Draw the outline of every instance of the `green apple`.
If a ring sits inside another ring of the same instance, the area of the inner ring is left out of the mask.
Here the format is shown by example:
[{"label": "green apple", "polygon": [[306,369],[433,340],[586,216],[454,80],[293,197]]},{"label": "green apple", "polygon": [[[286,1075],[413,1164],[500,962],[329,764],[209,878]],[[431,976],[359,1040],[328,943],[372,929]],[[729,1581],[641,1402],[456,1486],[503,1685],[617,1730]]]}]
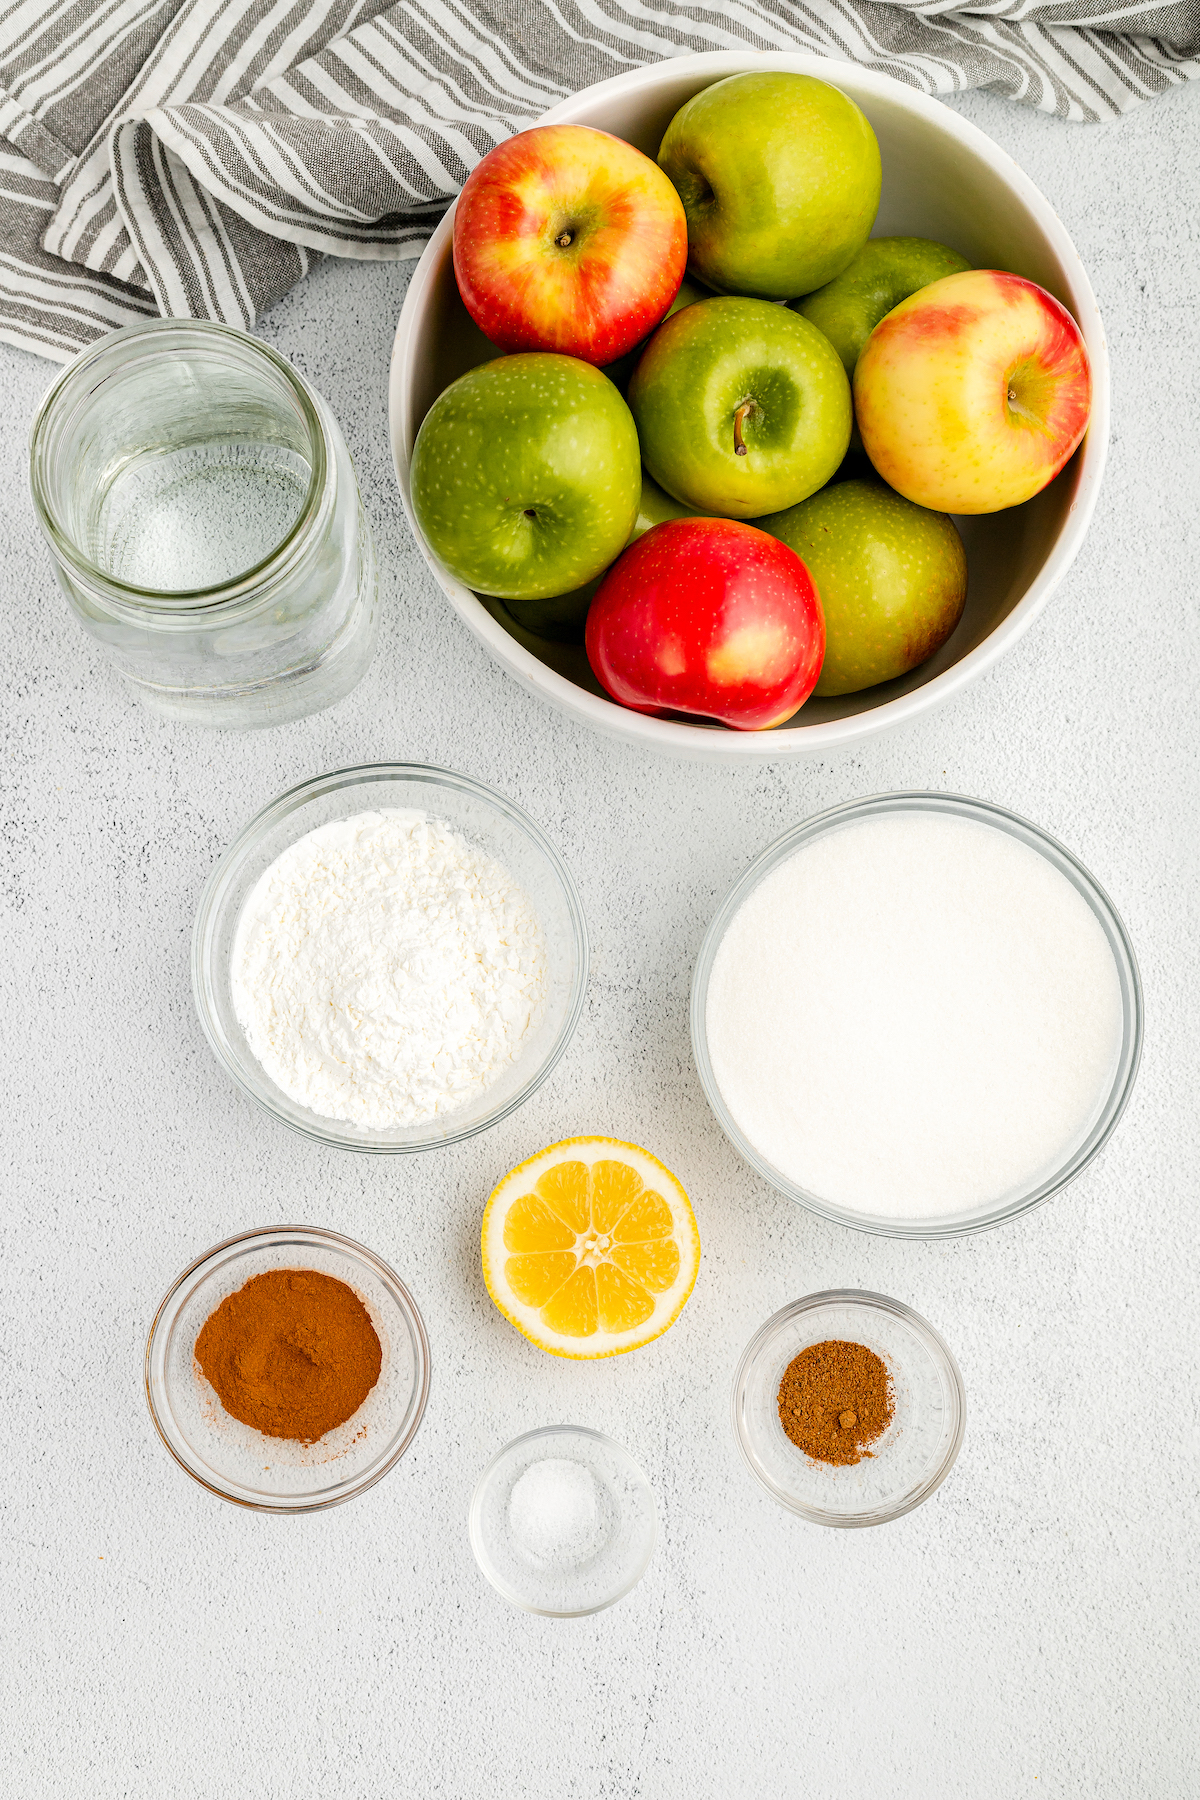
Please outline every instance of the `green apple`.
[{"label": "green apple", "polygon": [[[651,333],[624,356],[615,362],[604,367],[604,372],[618,387],[624,395],[627,391],[630,379],[645,348]],[[664,319],[701,300],[713,297],[711,291],[686,277],[680,287],[675,299],[665,315]]]},{"label": "green apple", "polygon": [[695,280],[685,277],[665,317],[673,316],[677,312],[702,300],[714,297],[712,291]]},{"label": "green apple", "polygon": [[642,488],[637,519],[629,541],[633,542],[650,530],[652,526],[672,519],[695,516],[694,509],[680,503],[667,493],[643,470]]},{"label": "green apple", "polygon": [[880,152],[874,132],[860,109],[834,86],[809,76],[780,71],[732,76],[703,89],[682,107],[669,124],[657,160],[678,191],[687,218],[690,272],[716,291],[786,301],[825,285],[848,265],[867,239],[878,210],[881,186]]},{"label": "green apple", "polygon": [[820,331],[788,309],[755,299],[715,298],[692,305],[663,323],[651,339],[630,382],[629,403],[637,423],[643,459],[653,478],[675,499],[703,514],[748,519],[791,506],[824,485],[839,466],[849,443],[852,415],[849,383],[837,354]]},{"label": "green apple", "polygon": [[630,411],[616,388],[598,368],[562,354],[536,352],[502,357],[468,371],[440,394],[418,430],[410,471],[413,514],[430,549],[453,574],[477,591],[502,598],[529,599],[560,594],[592,579],[610,564],[628,541],[640,500],[641,474],[637,432]]},{"label": "green apple", "polygon": [[[568,593],[546,598],[519,600],[512,597],[507,604],[507,610],[526,631],[554,641],[582,643],[588,608],[607,571],[607,569],[587,583]],[[635,521],[625,548],[648,531],[654,525],[670,519],[692,516],[691,510],[671,499],[643,469],[641,496]]]},{"label": "green apple", "polygon": [[826,655],[814,693],[826,697],[852,693],[902,675],[930,657],[950,635],[962,615],[967,589],[967,562],[962,540],[949,516],[914,505],[878,481],[849,480],[830,487],[786,511],[756,521],[757,526],[789,545],[807,566],[820,594],[826,625]]},{"label": "green apple", "polygon": [[820,329],[838,351],[848,376],[852,377],[861,349],[879,321],[908,296],[942,277],[969,269],[970,264],[954,250],[934,241],[911,237],[871,238],[844,271],[821,288],[794,302],[795,309]]}]

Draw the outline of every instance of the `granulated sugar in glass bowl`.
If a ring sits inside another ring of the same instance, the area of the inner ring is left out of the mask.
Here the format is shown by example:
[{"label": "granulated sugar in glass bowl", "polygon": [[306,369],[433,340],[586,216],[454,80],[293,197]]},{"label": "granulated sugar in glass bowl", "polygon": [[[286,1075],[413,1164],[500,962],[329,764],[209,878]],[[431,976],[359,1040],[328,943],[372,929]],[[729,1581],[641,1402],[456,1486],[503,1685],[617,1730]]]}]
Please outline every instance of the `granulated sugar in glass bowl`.
[{"label": "granulated sugar in glass bowl", "polygon": [[1072,1178],[1104,1142],[1126,1102],[1136,1068],[1141,1031],[1141,998],[1135,962],[1123,926],[1104,894],[1070,854],[1030,824],[987,804],[937,794],[897,794],[837,808],[790,833],[758,859],[724,904],[701,950],[693,992],[693,1042],[702,1081],[719,1120],[741,1153],[781,1190],[827,1217],[871,1231],[933,1237],[978,1229],[1025,1210]]}]

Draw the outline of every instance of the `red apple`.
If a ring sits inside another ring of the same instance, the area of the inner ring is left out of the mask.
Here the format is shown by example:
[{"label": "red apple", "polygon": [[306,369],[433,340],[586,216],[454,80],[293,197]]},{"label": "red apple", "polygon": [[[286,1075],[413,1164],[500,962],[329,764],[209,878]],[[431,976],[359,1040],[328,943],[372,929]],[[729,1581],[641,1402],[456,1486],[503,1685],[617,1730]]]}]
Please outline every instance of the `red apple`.
[{"label": "red apple", "polygon": [[559,351],[601,366],[615,361],[647,335],[668,311],[681,284],[687,259],[687,221],[677,192],[657,165],[625,141],[591,127],[565,125],[536,127],[499,144],[473,171],[459,197],[454,223],[453,260],[458,287],[467,310],[482,332],[503,351]]},{"label": "red apple", "polygon": [[790,718],[809,696],[819,676],[825,649],[824,621],[817,590],[803,562],[790,548],[749,524],[727,519],[676,519],[655,526],[622,554],[603,582],[588,612],[586,652],[597,678],[612,697],[629,708],[656,715],[679,713],[717,719],[739,730],[766,730]]},{"label": "red apple", "polygon": [[949,275],[915,292],[884,317],[867,340],[854,371],[855,414],[865,448],[878,473],[905,498],[931,510],[959,514],[989,513],[1017,505],[1034,496],[1057,475],[1084,436],[1091,408],[1091,376],[1087,350],[1075,320],[1054,297],[1029,280],[1001,271],[975,270]]}]

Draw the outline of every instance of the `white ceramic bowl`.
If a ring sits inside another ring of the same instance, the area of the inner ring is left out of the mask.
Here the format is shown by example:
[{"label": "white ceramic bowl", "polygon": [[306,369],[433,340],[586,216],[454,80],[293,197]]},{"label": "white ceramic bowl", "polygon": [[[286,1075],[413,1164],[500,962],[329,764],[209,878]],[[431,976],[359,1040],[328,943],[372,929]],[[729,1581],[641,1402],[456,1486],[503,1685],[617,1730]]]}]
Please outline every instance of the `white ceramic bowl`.
[{"label": "white ceramic bowl", "polygon": [[976,266],[1005,268],[1040,283],[1070,309],[1082,328],[1093,366],[1094,407],[1090,430],[1078,452],[1052,487],[1020,509],[960,521],[969,559],[969,593],[963,621],[935,657],[907,676],[859,694],[808,701],[794,720],[770,732],[750,733],[647,717],[608,700],[591,674],[582,648],[514,636],[428,551],[413,520],[408,470],[417,428],[436,397],[452,379],[496,353],[471,322],[457,294],[451,263],[453,206],[439,224],[412,277],[398,325],[390,374],[390,420],[394,462],[405,510],[436,579],[463,620],[500,663],[532,692],[593,727],[644,747],[716,762],[820,754],[857,744],[918,717],[963,689],[1016,641],[1039,613],[1075,558],[1094,509],[1106,456],[1109,425],[1109,372],[1105,341],[1093,290],[1069,237],[1047,200],[1000,147],[949,108],[880,73],[814,56],[730,52],[671,58],[591,87],[550,110],[545,121],[587,124],[609,130],[654,156],[670,118],[695,92],[734,73],[781,68],[817,76],[838,86],[863,109],[878,136],[883,160],[883,192],[875,235],[919,235],[950,243]]}]

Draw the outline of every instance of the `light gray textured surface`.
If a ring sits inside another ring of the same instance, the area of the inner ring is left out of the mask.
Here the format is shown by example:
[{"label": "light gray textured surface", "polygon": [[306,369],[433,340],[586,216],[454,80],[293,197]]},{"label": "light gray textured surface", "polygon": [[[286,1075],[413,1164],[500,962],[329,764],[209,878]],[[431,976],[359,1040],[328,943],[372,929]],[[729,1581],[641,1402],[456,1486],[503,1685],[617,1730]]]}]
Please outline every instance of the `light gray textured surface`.
[{"label": "light gray textured surface", "polygon": [[[432,586],[399,513],[385,443],[384,376],[406,268],[325,263],[262,327],[326,394],[346,427],[378,536],[386,612],[380,654],[358,693],[326,715],[260,736],[211,736],[158,725],[125,696],[64,612],[32,523],[24,485],[24,433],[51,366],[0,352],[3,387],[3,1088],[7,1128],[2,1313],[5,1791],[18,1796],[367,1796],[933,1800],[1186,1799],[1200,1789],[1194,1708],[1197,1590],[1196,1102],[1200,407],[1199,88],[1189,88],[1110,127],[1072,128],[978,95],[958,104],[1015,155],[1061,212],[1091,273],[1110,336],[1115,382],[1112,456],[1097,519],[1070,579],[1016,651],[966,696],[919,727],[855,756],[735,772],[639,757],[551,714],[490,663]],[[690,1060],[685,1007],[691,964],[717,898],[762,845],[812,810],[895,785],[981,794],[1036,819],[1083,857],[1123,911],[1141,958],[1148,1014],[1143,1072],[1123,1125],[1102,1158],[1064,1196],[1018,1224],[959,1244],[899,1244],[825,1226],[776,1196],[739,1164],[707,1113]],[[596,949],[584,1022],[556,1073],[524,1110],[471,1144],[419,1158],[367,1160],[320,1151],[257,1113],[220,1075],[194,1018],[187,971],[191,917],[212,862],[248,816],[286,785],[338,764],[384,757],[446,763],[497,785],[527,807],[558,843],[580,883]],[[140,1389],[143,1338],[157,1301],[180,1267],[225,1234],[282,1219],[329,1225],[371,1244],[410,1282],[431,1333],[434,1384],[425,1422],[403,1463],[368,1495],[328,1514],[294,1520],[249,1515],[211,1499],[173,1465],[153,1434]],[[914,1515],[876,1532],[823,1533],[778,1510],[739,1463],[727,1412],[732,1367],[752,1330],[787,1299],[841,1284],[883,1290],[917,1307],[951,1342],[969,1392],[966,1444],[946,1486]],[[582,1130],[632,1137],[666,1160],[692,1194],[705,1246],[700,1280],[680,1324],[647,1350],[590,1369],[542,1357],[494,1311],[478,1272],[479,1212],[496,1177],[547,1141]],[[464,1525],[475,1476],[504,1440],[563,1419],[607,1429],[642,1462],[661,1504],[661,1543],[642,1586],[610,1613],[564,1625],[511,1612],[476,1572]]]}]

